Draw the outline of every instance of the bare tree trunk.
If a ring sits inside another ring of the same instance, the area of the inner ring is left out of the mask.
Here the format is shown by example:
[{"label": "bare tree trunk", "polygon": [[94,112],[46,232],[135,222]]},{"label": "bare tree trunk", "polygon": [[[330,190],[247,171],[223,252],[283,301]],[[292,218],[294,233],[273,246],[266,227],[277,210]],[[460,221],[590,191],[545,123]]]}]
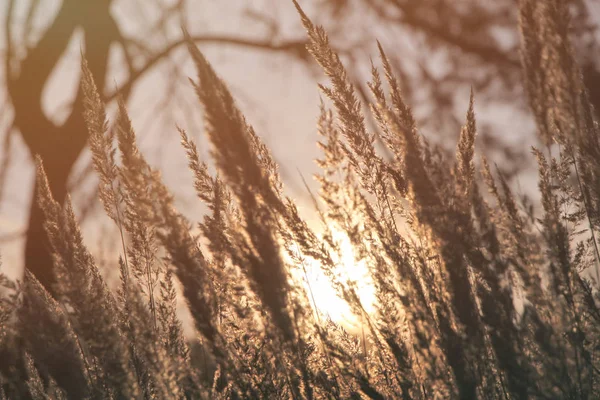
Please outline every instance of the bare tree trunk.
[{"label": "bare tree trunk", "polygon": [[[34,187],[32,191],[32,195],[25,249],[25,267],[31,271],[44,286],[48,290],[53,293],[53,285],[55,281],[55,277],[53,271],[53,261],[49,249],[48,239],[43,226],[44,222],[42,212],[38,205],[37,198],[38,184],[34,181]],[[66,186],[69,170],[58,170],[47,155],[42,155],[45,167],[48,172],[50,185],[51,190],[56,201],[62,203],[64,202],[67,193]]]},{"label": "bare tree trunk", "polygon": [[[45,116],[41,107],[41,94],[49,76],[63,54],[77,27],[83,28],[86,55],[91,70],[100,88],[104,88],[108,62],[110,44],[119,37],[118,27],[110,14],[109,6],[112,0],[102,0],[87,2],[76,0],[65,0],[56,18],[38,43],[36,47],[29,51],[25,60],[21,63],[20,76],[7,82],[15,112],[15,124],[19,129],[32,156],[39,155],[43,160],[54,198],[61,203],[66,199],[68,177],[73,166],[87,142],[87,132],[83,117],[82,94],[80,86],[70,115],[63,125],[57,126]],[[52,291],[53,275],[52,261],[44,228],[42,214],[36,201],[37,185],[33,186],[29,222],[26,239],[25,254],[25,265],[48,290]]]}]

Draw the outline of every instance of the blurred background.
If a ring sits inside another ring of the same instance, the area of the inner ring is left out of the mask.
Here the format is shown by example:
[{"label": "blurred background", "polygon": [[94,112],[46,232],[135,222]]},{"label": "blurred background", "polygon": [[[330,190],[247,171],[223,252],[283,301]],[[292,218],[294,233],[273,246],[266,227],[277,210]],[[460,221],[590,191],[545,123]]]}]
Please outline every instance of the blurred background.
[{"label": "blurred background", "polygon": [[[86,145],[87,132],[81,115],[80,60],[84,53],[111,112],[119,95],[127,102],[141,148],[151,164],[162,171],[165,181],[175,194],[179,208],[194,222],[203,210],[195,194],[175,125],[183,127],[197,142],[205,161],[210,158],[202,130],[202,113],[188,78],[195,75],[182,39],[182,27],[187,30],[232,91],[244,113],[273,152],[289,194],[295,197],[309,220],[313,209],[302,176],[315,188],[310,176],[317,170],[312,160],[318,156],[316,125],[320,95],[316,83],[325,79],[304,48],[305,34],[291,0],[0,0],[0,253],[3,259],[2,271],[17,277],[25,264],[43,278],[49,260],[44,245],[40,216],[33,198],[35,190],[32,156],[38,153],[43,158],[55,198],[62,201],[68,193],[73,199],[87,242],[101,264],[116,245],[115,229],[103,213],[96,196],[96,177]],[[364,105],[370,100],[367,84],[372,63],[378,64],[377,39],[381,42],[399,75],[407,102],[413,106],[423,135],[449,152],[453,149],[467,108],[470,88],[475,90],[480,150],[500,166],[520,193],[526,196],[534,183],[529,149],[537,140],[521,81],[517,6],[513,0],[298,0],[312,20],[325,27],[357,87]],[[600,108],[600,63],[598,59],[600,6],[596,1],[575,0],[571,2],[575,46],[593,102]]]}]

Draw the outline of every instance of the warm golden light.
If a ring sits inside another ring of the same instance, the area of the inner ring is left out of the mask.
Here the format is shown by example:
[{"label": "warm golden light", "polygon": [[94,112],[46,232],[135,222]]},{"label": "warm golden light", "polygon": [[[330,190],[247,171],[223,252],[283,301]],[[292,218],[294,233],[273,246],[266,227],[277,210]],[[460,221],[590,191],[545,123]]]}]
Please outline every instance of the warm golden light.
[{"label": "warm golden light", "polygon": [[356,256],[349,238],[344,232],[335,228],[331,228],[334,242],[339,249],[339,254],[332,252],[336,266],[331,280],[318,262],[307,259],[305,263],[306,273],[303,280],[313,307],[319,315],[323,316],[350,329],[357,328],[361,325],[360,316],[355,315],[348,304],[336,289],[332,279],[336,280],[338,284],[355,287],[363,308],[368,314],[375,311],[375,289],[365,260],[359,260]]}]

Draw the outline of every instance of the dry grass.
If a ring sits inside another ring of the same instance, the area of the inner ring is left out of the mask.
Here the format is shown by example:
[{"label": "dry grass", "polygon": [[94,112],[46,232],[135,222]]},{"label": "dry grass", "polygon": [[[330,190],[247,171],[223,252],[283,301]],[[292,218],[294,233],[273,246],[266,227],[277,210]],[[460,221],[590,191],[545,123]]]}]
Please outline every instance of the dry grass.
[{"label": "dry grass", "polygon": [[[600,264],[596,235],[600,229],[600,132],[568,40],[568,12],[562,0],[522,0],[520,10],[524,75],[539,132],[548,148],[532,150],[539,163],[539,188],[543,210],[537,219],[516,199],[504,177],[474,155],[477,129],[473,94],[452,160],[422,138],[383,49],[379,50],[384,74],[373,65],[371,112],[380,129],[371,133],[341,61],[329,45],[326,30],[315,25],[294,1],[309,36],[309,49],[332,83],[320,88],[333,107],[322,106],[318,126],[322,155],[315,202],[326,231],[318,236],[301,217],[293,199],[286,196],[271,154],[238,108],[230,92],[198,48],[190,42],[189,50],[199,73],[194,84],[202,109],[218,175],[212,176],[185,131],[179,130],[199,198],[209,210],[199,226],[208,250],[203,251],[188,222],[174,207],[171,194],[137,148],[135,133],[122,101],[112,132],[91,74],[83,62],[85,110],[95,168],[100,176],[100,200],[121,233],[120,286],[115,292],[107,287],[83,241],[69,201],[63,206],[53,200],[41,162],[38,158],[39,202],[43,210],[57,278],[54,298],[28,273],[23,282],[0,281],[10,295],[0,299],[0,399],[120,398],[171,399],[175,398],[412,399],[448,398],[475,399],[583,399],[600,397],[600,361],[595,353],[600,343],[599,283],[592,279]],[[363,333],[358,338],[311,309],[312,287],[300,279],[308,261],[319,265],[362,324]],[[369,268],[375,290],[375,312],[367,312],[356,283],[339,276],[340,245],[333,234],[340,229],[348,238],[356,257]],[[176,311],[176,279],[191,313],[198,338],[186,342]],[[383,157],[375,145],[377,134],[393,157]]]}]

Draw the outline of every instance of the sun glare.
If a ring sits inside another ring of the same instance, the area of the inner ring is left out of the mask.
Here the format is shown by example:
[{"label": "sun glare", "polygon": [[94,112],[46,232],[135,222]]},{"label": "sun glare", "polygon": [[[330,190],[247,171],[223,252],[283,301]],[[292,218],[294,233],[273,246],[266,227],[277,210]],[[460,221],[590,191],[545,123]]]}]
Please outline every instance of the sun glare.
[{"label": "sun glare", "polygon": [[[360,316],[355,315],[348,304],[336,290],[331,280],[317,261],[305,260],[306,275],[303,280],[314,310],[320,315],[330,319],[335,322],[343,325],[349,329],[355,329],[361,326]],[[366,264],[364,260],[358,260],[354,252],[351,241],[345,233],[332,227],[332,236],[339,249],[339,254],[333,254],[336,263],[335,278],[340,283],[347,285],[353,284],[356,289],[363,308],[368,314],[375,311],[375,289]]]}]

